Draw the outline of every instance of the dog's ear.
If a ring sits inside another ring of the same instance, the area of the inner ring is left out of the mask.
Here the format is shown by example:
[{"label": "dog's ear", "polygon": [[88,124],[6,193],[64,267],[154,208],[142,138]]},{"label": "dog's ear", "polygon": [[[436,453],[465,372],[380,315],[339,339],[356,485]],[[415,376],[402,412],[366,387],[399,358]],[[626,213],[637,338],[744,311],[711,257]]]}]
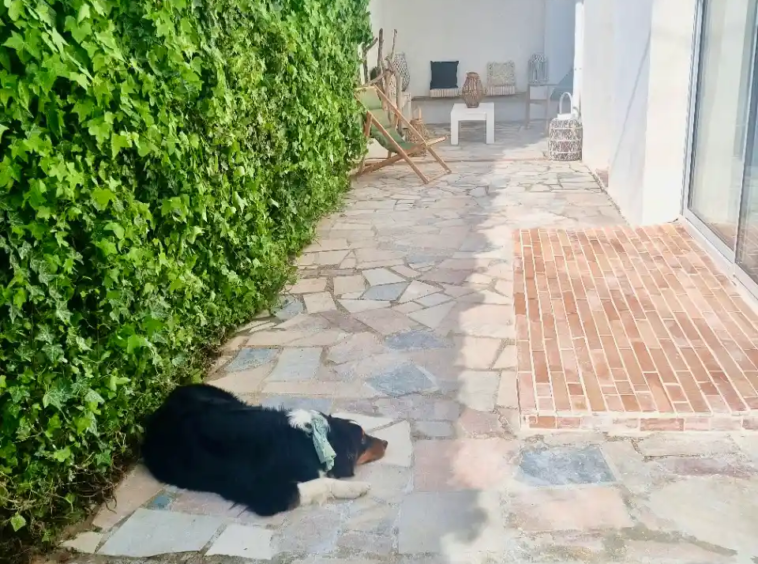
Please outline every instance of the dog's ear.
[{"label": "dog's ear", "polygon": [[334,465],[329,474],[336,478],[347,478],[354,477],[355,471],[356,460],[350,456],[342,455],[338,452],[334,462]]},{"label": "dog's ear", "polygon": [[336,454],[334,465],[330,473],[334,478],[342,478],[353,477],[355,474],[355,467],[361,451],[361,444],[363,432],[360,426],[350,421],[337,418],[329,418],[330,429],[328,438]]}]

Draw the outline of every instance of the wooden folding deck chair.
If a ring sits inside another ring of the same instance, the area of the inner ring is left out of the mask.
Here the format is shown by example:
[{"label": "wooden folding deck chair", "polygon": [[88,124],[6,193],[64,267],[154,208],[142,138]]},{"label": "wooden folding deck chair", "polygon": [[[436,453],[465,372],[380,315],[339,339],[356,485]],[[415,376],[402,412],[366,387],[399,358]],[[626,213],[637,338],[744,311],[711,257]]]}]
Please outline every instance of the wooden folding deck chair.
[{"label": "wooden folding deck chair", "polygon": [[[388,112],[397,120],[401,121],[406,129],[413,134],[414,139],[424,139],[413,126],[386,96],[381,90],[374,86],[365,86],[357,89],[355,95],[366,111],[366,117],[364,125],[364,133],[367,138],[373,138],[390,153],[395,153],[381,161],[369,164],[362,163],[356,175],[372,172],[404,159],[425,184],[452,172],[446,163],[434,150],[432,146],[446,140],[444,136],[439,138],[413,143],[406,141],[399,133],[388,117]],[[413,161],[411,157],[424,150],[428,151],[444,170],[441,174],[430,178],[425,175]]]}]

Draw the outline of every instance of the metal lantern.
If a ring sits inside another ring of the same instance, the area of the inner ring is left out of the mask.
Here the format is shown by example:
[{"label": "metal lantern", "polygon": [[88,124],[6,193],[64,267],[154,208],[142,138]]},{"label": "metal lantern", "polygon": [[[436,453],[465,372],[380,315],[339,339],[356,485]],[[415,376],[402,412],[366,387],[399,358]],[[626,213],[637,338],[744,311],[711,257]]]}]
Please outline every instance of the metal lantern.
[{"label": "metal lantern", "polygon": [[[550,122],[548,140],[549,159],[556,161],[576,161],[581,160],[582,156],[583,128],[578,111],[573,104],[573,99],[570,93],[564,92],[559,101],[559,114]],[[569,113],[562,113],[565,98],[569,100]]]},{"label": "metal lantern", "polygon": [[529,78],[529,84],[533,86],[538,86],[545,85],[549,82],[548,65],[548,59],[542,54],[535,54],[530,57],[528,64]]},{"label": "metal lantern", "polygon": [[485,93],[484,87],[477,72],[468,72],[463,86],[461,90],[461,96],[468,108],[477,108],[484,97]]}]

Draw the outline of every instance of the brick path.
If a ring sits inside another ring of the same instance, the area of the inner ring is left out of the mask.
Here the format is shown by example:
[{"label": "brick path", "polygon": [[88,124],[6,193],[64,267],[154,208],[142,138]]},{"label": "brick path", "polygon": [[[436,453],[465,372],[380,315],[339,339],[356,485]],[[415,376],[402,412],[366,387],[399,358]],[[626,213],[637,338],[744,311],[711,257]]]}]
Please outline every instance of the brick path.
[{"label": "brick path", "polygon": [[[513,239],[518,230],[599,228],[624,225],[614,208],[583,165],[504,160],[518,143],[515,130],[498,130],[498,138],[509,137],[498,147],[470,144],[458,154],[474,160],[454,163],[455,173],[430,186],[421,186],[407,167],[397,166],[358,180],[344,211],[321,223],[318,240],[299,260],[300,278],[275,316],[254,320],[227,344],[210,378],[215,384],[263,405],[306,406],[351,416],[390,442],[387,458],[359,469],[358,478],[372,483],[370,495],[357,501],[305,508],[264,520],[213,496],[164,488],[138,467],[117,490],[115,507],[102,508],[84,534],[71,542],[90,555],[78,555],[75,562],[135,562],[154,555],[161,562],[241,562],[234,557],[284,564],[428,564],[524,562],[720,563],[737,564],[758,556],[758,442],[753,438],[728,435],[605,435],[592,432],[540,434],[519,431]],[[524,154],[540,157],[531,141]],[[475,162],[479,146],[484,157]]]},{"label": "brick path", "polygon": [[649,430],[757,430],[758,422],[758,315],[741,299],[739,292],[681,226],[668,225],[639,228],[620,226],[575,231],[535,229],[518,232],[515,292],[519,357],[519,387],[523,424],[535,428],[573,428]]}]

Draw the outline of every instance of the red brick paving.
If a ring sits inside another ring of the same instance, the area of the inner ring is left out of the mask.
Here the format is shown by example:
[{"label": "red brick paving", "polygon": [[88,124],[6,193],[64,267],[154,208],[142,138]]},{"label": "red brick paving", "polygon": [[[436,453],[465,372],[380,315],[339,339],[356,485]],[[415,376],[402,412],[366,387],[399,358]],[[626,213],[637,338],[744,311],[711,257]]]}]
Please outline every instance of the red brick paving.
[{"label": "red brick paving", "polygon": [[514,285],[518,359],[518,388],[522,427],[543,429],[720,430],[758,430],[758,316],[741,298],[731,283],[681,226],[667,225],[639,228],[619,226],[584,230],[535,229],[518,231],[515,237]]}]

